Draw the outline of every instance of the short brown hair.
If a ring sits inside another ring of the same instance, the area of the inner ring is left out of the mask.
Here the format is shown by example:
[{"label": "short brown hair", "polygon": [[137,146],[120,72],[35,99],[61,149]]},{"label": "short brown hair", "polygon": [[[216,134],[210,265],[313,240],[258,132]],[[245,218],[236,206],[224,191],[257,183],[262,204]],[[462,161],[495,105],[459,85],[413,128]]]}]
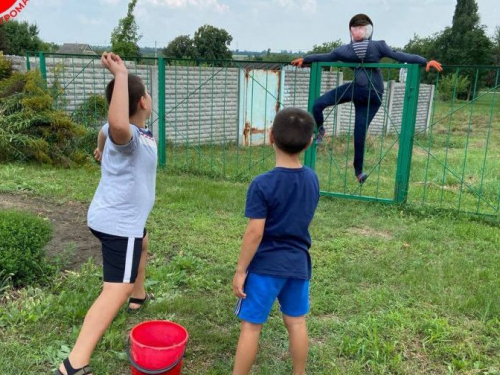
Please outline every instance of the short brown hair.
[{"label": "short brown hair", "polygon": [[272,133],[276,146],[281,150],[291,155],[300,153],[302,151],[308,146],[314,131],[314,119],[309,113],[299,108],[290,107],[279,111],[274,120],[272,129]]},{"label": "short brown hair", "polygon": [[[138,107],[139,102],[142,97],[146,95],[146,88],[141,78],[136,75],[132,74],[128,74],[128,80],[129,102],[129,117],[131,117],[137,113]],[[115,82],[115,78],[108,83],[105,92],[106,98],[108,105],[111,103]]]}]

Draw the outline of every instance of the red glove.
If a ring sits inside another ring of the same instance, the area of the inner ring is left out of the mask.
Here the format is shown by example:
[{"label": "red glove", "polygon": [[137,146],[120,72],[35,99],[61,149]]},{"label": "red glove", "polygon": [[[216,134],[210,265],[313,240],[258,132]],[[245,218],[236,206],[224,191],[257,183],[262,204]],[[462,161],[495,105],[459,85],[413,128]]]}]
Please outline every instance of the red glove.
[{"label": "red glove", "polygon": [[298,58],[294,60],[291,63],[291,65],[299,67],[302,67],[303,63],[303,58]]},{"label": "red glove", "polygon": [[426,72],[428,72],[429,71],[431,67],[435,69],[439,72],[443,71],[443,69],[440,63],[434,60],[432,60],[428,62],[426,68]]}]

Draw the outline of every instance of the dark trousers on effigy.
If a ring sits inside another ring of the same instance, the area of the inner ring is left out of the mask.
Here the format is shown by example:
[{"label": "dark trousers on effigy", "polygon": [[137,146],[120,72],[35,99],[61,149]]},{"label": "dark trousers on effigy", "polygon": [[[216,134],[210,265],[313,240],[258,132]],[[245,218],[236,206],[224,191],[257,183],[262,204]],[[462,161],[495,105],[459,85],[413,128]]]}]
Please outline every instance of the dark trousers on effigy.
[{"label": "dark trousers on effigy", "polygon": [[354,164],[355,174],[358,175],[363,172],[363,163],[366,134],[369,126],[381,105],[382,94],[373,89],[353,83],[347,83],[330,91],[318,98],[315,102],[313,109],[313,114],[318,127],[324,124],[323,110],[328,107],[349,102],[353,102],[355,109],[354,142]]}]

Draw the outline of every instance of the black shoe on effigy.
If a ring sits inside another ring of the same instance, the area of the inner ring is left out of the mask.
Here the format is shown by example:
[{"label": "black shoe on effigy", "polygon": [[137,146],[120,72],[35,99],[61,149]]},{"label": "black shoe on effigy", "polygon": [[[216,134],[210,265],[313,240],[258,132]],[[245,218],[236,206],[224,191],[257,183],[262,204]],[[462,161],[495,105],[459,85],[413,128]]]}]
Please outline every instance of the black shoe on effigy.
[{"label": "black shoe on effigy", "polygon": [[363,184],[366,180],[368,177],[369,176],[365,173],[361,173],[357,175],[356,174],[357,181],[358,179],[359,184]]},{"label": "black shoe on effigy", "polygon": [[316,139],[316,144],[321,144],[324,136],[326,132],[326,130],[322,124],[318,129],[318,131]]}]

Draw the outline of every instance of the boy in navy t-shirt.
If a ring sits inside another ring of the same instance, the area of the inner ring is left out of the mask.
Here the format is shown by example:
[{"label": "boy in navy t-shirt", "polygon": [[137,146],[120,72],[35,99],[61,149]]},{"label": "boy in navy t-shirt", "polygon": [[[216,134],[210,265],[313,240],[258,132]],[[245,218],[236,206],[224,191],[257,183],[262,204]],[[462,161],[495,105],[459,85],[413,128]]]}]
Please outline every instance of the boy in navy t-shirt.
[{"label": "boy in navy t-shirt", "polygon": [[305,316],[309,310],[309,281],[311,277],[311,261],[309,251],[311,240],[308,228],[313,218],[319,199],[319,181],[314,171],[301,165],[299,156],[312,142],[315,123],[311,115],[305,111],[297,108],[289,108],[279,111],[270,132],[270,141],[273,145],[276,155],[276,168],[255,178],[248,189],[245,215],[250,219],[244,236],[236,272],[233,281],[234,294],[239,298],[235,313],[242,321],[233,375],[248,374],[256,356],[261,329],[277,297],[280,304],[283,318],[289,334],[290,347],[295,375],[304,374],[308,352],[308,339]]}]

